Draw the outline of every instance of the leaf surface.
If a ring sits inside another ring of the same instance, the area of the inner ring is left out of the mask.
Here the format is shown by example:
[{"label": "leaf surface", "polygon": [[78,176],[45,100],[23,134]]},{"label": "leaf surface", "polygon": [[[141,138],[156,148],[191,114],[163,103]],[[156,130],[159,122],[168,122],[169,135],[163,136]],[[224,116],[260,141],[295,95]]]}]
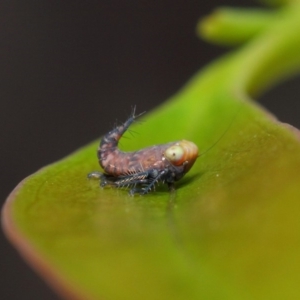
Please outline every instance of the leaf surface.
[{"label": "leaf surface", "polygon": [[[194,76],[178,94],[154,111],[143,116],[144,123],[132,125],[138,135],[129,139],[122,139],[122,150],[137,150],[150,145],[185,139],[194,141],[203,153],[189,173],[179,182],[175,193],[171,193],[163,186],[148,195],[131,197],[124,189],[99,188],[99,182],[85,179],[88,172],[100,169],[95,154],[99,141],[93,142],[58,162],[44,168],[23,181],[10,196],[3,210],[3,225],[8,236],[34,268],[64,297],[72,299],[247,299],[294,299],[300,296],[298,285],[300,278],[300,200],[300,147],[297,132],[278,122],[250,99],[248,95],[256,95],[278,80],[299,70],[300,62],[300,34],[300,8],[299,4],[290,4],[275,12],[276,18],[271,17],[251,39],[248,26],[245,30],[245,40],[241,28],[237,28],[238,40],[248,41],[241,48],[212,64]],[[203,20],[210,23],[200,28],[213,28],[214,37],[220,25],[213,17]]]}]

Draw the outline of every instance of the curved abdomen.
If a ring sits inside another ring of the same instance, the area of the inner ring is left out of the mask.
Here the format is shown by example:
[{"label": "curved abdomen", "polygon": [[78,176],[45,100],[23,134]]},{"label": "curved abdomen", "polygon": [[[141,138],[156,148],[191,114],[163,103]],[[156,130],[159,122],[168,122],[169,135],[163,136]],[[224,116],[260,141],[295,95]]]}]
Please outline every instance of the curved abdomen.
[{"label": "curved abdomen", "polygon": [[99,162],[101,166],[107,174],[114,176],[127,175],[146,171],[150,169],[164,169],[166,162],[163,155],[164,151],[174,143],[167,144],[149,147],[139,151],[129,152],[125,152],[121,151],[116,147],[106,148],[108,147],[99,147],[98,154]]}]

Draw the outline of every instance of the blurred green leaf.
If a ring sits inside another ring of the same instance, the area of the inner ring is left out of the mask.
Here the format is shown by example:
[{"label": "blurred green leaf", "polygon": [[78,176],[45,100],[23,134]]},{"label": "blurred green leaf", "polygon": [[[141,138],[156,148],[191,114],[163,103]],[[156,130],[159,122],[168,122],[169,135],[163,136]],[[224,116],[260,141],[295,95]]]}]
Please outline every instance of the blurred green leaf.
[{"label": "blurred green leaf", "polygon": [[[6,233],[22,254],[51,285],[64,296],[74,299],[296,299],[300,297],[298,285],[300,278],[300,200],[300,145],[297,135],[290,128],[277,122],[260,107],[251,101],[248,95],[256,95],[275,82],[298,71],[300,64],[300,5],[293,4],[284,7],[258,31],[252,40],[248,33],[244,47],[212,64],[193,78],[178,94],[154,111],[144,116],[145,123],[135,125],[136,137],[122,140],[122,149],[127,150],[139,149],[146,146],[185,138],[195,142],[203,153],[214,144],[216,145],[199,158],[192,170],[177,185],[176,194],[170,194],[164,186],[149,195],[131,197],[122,189],[99,188],[97,181],[87,181],[86,174],[99,168],[95,154],[98,141],[80,149],[66,158],[41,170],[23,181],[11,195],[3,209],[3,222]],[[214,33],[220,30],[220,40],[229,39],[212,17],[209,27]],[[243,28],[237,29],[241,37]],[[206,38],[211,33],[205,32]]]},{"label": "blurred green leaf", "polygon": [[263,9],[241,9],[226,7],[218,8],[210,15],[205,17],[198,24],[197,31],[201,37],[209,41],[217,44],[232,45],[239,45],[251,39],[264,30],[277,18],[280,12]]},{"label": "blurred green leaf", "polygon": [[298,3],[300,3],[300,1],[298,0],[261,0],[259,1],[267,5],[274,6],[279,6],[291,4]]}]

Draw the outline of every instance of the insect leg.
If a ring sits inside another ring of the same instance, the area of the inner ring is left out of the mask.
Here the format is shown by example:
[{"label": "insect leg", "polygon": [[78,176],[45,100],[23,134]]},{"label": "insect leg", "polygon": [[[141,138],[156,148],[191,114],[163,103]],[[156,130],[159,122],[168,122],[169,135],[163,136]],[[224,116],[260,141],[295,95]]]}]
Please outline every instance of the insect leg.
[{"label": "insect leg", "polygon": [[[153,187],[162,177],[162,176],[166,174],[167,171],[165,170],[161,170],[163,171],[158,172],[158,174],[154,177],[147,180],[146,184],[149,183],[146,187],[140,189],[134,188],[132,188],[129,192],[130,195],[135,195],[133,194],[138,193],[142,195],[147,194]],[[157,172],[155,169],[155,173]]]},{"label": "insect leg", "polygon": [[115,182],[114,183],[115,186],[120,187],[131,185],[134,185],[146,183],[148,182],[149,172],[147,171],[143,171],[145,172],[140,172],[132,174],[127,175],[125,176],[121,176],[117,177]]},{"label": "insect leg", "polygon": [[103,187],[107,185],[108,184],[113,184],[114,182],[114,180],[112,179],[116,178],[107,174],[102,173],[98,171],[94,171],[90,173],[87,176],[88,179],[96,179],[100,180],[100,186]]},{"label": "insect leg", "polygon": [[100,179],[102,176],[104,174],[98,171],[92,171],[94,172],[90,172],[87,176],[88,179]]},{"label": "insect leg", "polygon": [[172,183],[168,183],[168,188],[170,192],[174,192],[175,191],[175,187],[174,182],[170,182]]}]

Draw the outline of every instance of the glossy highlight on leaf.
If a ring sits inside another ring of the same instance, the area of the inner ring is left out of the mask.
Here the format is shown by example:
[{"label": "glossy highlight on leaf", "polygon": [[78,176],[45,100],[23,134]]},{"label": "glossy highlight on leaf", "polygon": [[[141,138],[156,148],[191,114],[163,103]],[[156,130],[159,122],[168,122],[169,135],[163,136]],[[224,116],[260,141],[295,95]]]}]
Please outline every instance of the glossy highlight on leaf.
[{"label": "glossy highlight on leaf", "polygon": [[[300,200],[300,145],[298,136],[286,126],[278,122],[250,99],[249,95],[256,95],[278,80],[299,71],[300,63],[300,34],[295,28],[300,28],[300,5],[295,2],[280,9],[274,19],[250,38],[246,28],[247,44],[198,73],[190,81],[178,94],[154,111],[142,116],[145,122],[135,125],[134,130],[139,132],[138,138],[122,140],[122,150],[137,150],[150,145],[185,139],[192,141],[199,147],[200,156],[191,170],[177,185],[176,191],[170,194],[166,187],[160,187],[154,192],[144,196],[130,197],[125,189],[99,188],[98,181],[86,180],[86,174],[94,170],[100,170],[95,154],[99,141],[95,141],[60,161],[44,168],[24,180],[10,196],[3,210],[3,223],[6,234],[22,254],[45,279],[64,297],[70,299],[181,299],[299,299],[300,261]],[[210,28],[215,27],[213,33],[218,32],[218,23],[211,22]],[[242,36],[240,27],[237,35]]]}]

